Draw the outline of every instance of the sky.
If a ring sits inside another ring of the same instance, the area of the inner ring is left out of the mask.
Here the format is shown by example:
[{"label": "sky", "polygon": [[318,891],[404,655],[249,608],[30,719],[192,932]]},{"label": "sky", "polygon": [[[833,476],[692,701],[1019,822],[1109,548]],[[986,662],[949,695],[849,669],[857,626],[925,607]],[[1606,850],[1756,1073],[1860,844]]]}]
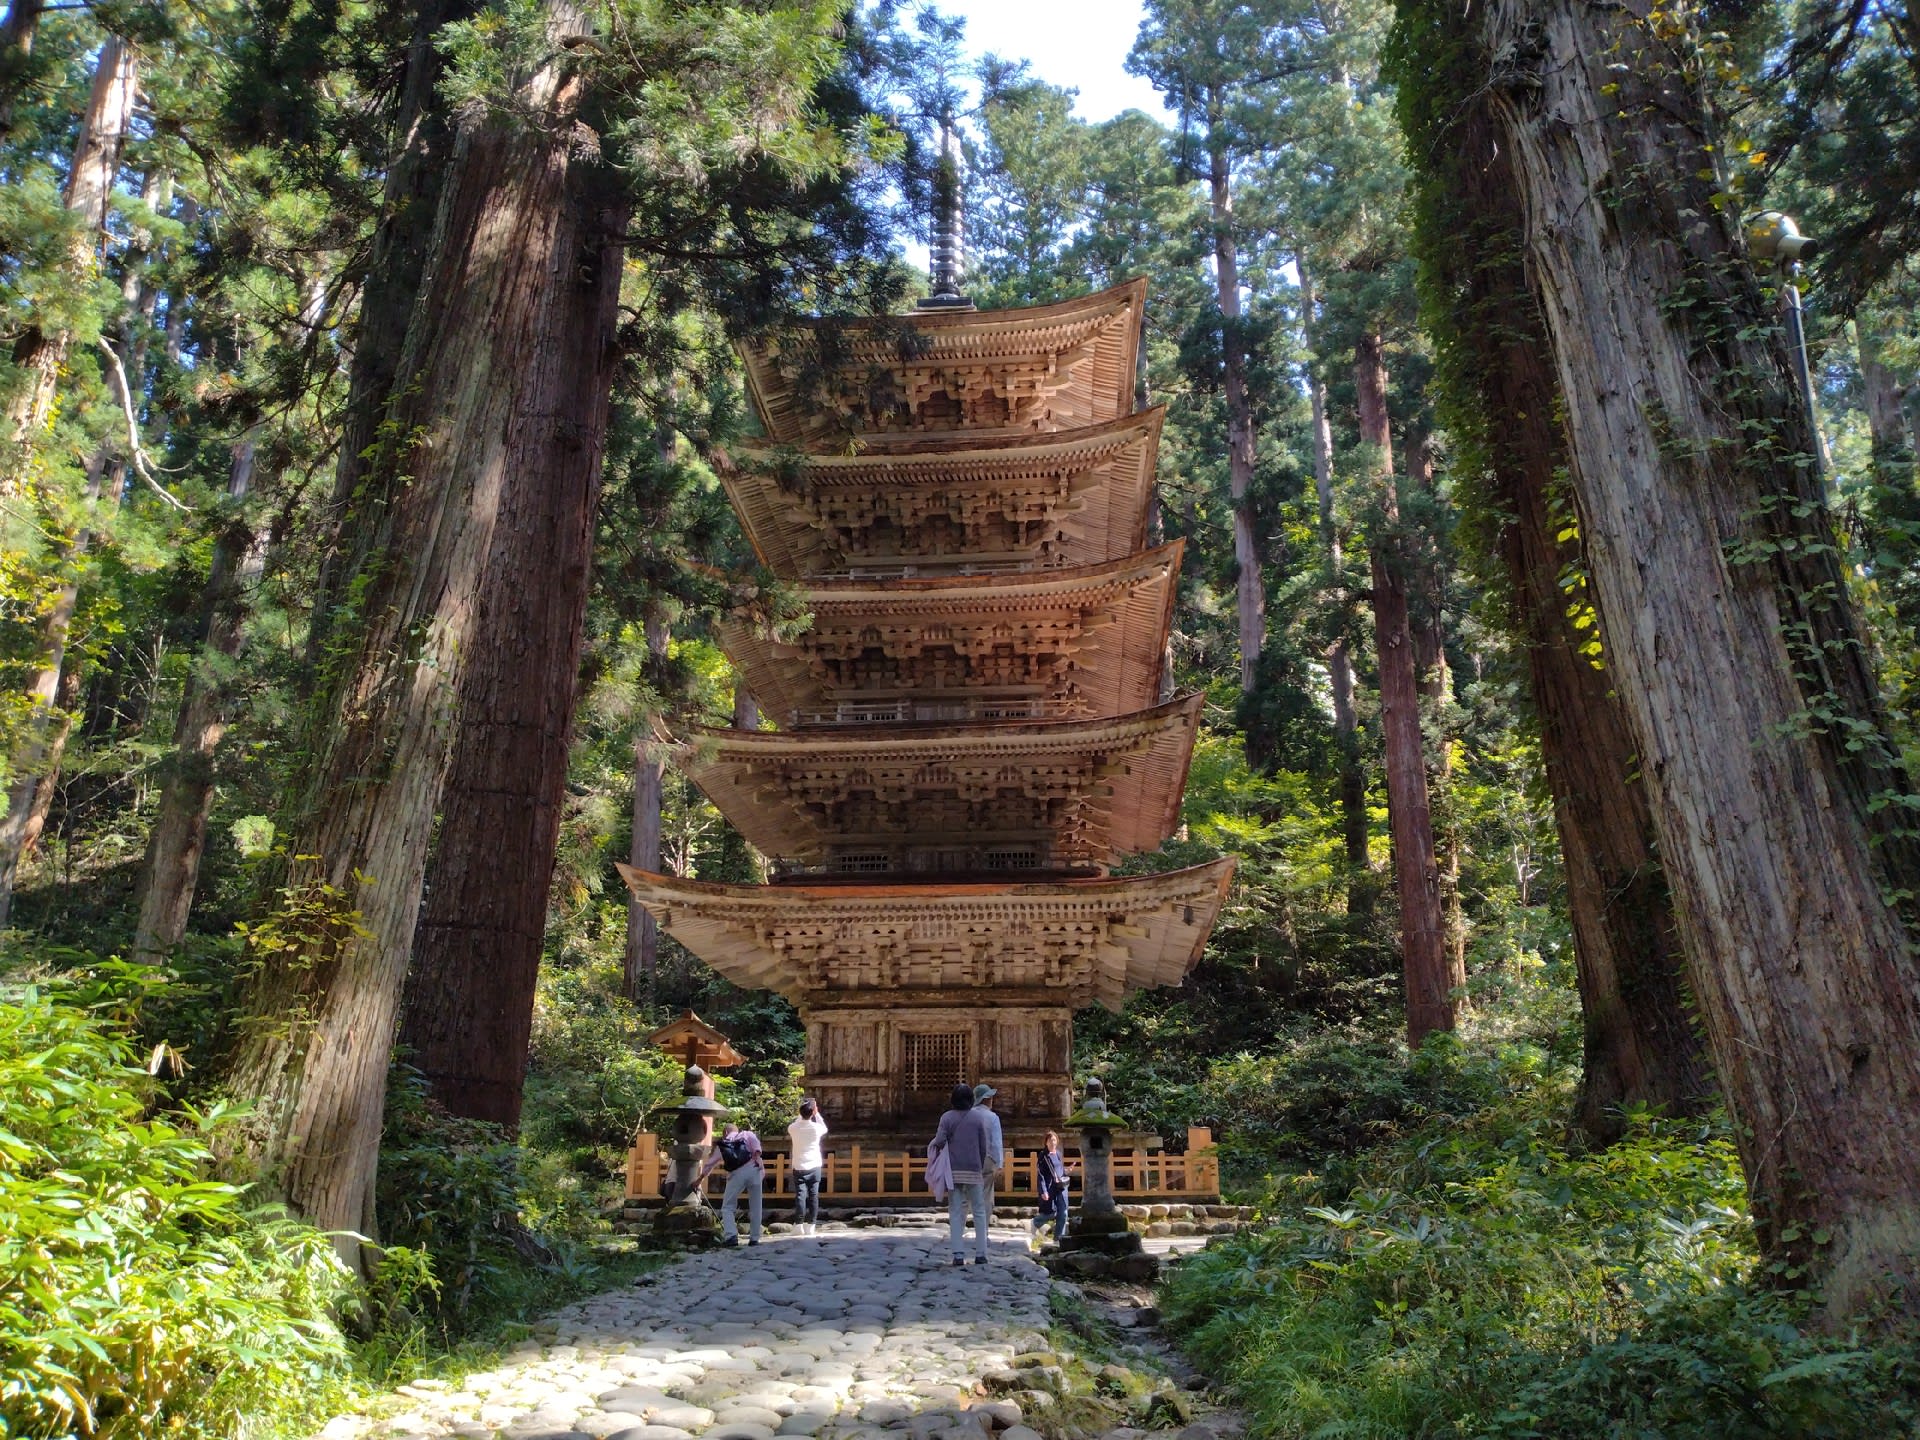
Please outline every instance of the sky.
[{"label": "sky", "polygon": [[1157,94],[1145,79],[1128,74],[1123,63],[1140,26],[1141,0],[945,0],[937,6],[944,14],[965,17],[967,52],[976,57],[991,52],[1005,59],[1027,59],[1037,77],[1053,85],[1079,90],[1074,113],[1086,121],[1100,121],[1133,107],[1170,121]]}]

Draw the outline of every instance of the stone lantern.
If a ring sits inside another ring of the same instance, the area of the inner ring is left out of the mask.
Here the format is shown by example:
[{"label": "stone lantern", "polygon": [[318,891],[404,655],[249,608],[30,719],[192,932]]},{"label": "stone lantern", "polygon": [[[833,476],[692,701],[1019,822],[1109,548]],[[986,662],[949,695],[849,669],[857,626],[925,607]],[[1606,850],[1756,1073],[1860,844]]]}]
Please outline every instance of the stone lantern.
[{"label": "stone lantern", "polygon": [[696,1177],[711,1152],[714,1121],[730,1112],[711,1097],[712,1083],[700,1066],[690,1064],[684,1073],[682,1101],[672,1110],[674,1125],[668,1199],[655,1224],[656,1235],[688,1241],[710,1240],[718,1229],[718,1218],[706,1203]]},{"label": "stone lantern", "polygon": [[1144,1253],[1141,1237],[1132,1231],[1113,1198],[1111,1168],[1114,1131],[1125,1128],[1125,1122],[1108,1111],[1103,1081],[1090,1078],[1080,1105],[1065,1122],[1080,1131],[1083,1182],[1081,1203],[1073,1218],[1071,1231],[1047,1263],[1056,1272],[1091,1278],[1108,1276],[1149,1282],[1158,1271],[1158,1260]]}]

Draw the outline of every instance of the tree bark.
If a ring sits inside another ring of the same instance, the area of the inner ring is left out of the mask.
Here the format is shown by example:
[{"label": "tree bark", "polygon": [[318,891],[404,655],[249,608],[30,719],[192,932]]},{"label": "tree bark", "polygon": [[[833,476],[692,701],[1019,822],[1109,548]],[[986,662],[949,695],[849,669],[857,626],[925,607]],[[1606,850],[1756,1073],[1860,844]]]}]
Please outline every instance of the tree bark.
[{"label": "tree bark", "polygon": [[[635,743],[634,811],[629,863],[636,869],[657,873],[661,870],[662,810],[667,759],[663,749],[643,733]],[[627,999],[637,1002],[652,991],[657,970],[658,924],[651,912],[630,895],[623,990]],[[657,665],[667,659],[669,628],[664,619],[649,615],[644,625],[650,660]]]},{"label": "tree bark", "polygon": [[1446,951],[1440,880],[1435,857],[1408,596],[1408,565],[1400,535],[1382,343],[1378,333],[1366,332],[1358,342],[1354,367],[1361,443],[1373,449],[1383,529],[1370,548],[1383,743],[1395,877],[1400,906],[1401,945],[1409,1041],[1415,1048],[1434,1030],[1452,1030],[1455,1021],[1450,970]]},{"label": "tree bark", "polygon": [[[1338,784],[1345,858],[1349,869],[1348,908],[1351,914],[1371,914],[1373,902],[1365,773],[1360,758],[1352,656],[1347,631],[1348,598],[1345,593],[1343,543],[1336,520],[1333,473],[1334,453],[1325,382],[1310,365],[1307,378],[1310,400],[1318,522],[1339,615],[1338,630],[1328,647],[1327,658],[1339,763]],[[1305,255],[1297,253],[1304,335],[1310,353],[1314,348],[1315,288]]]},{"label": "tree bark", "polygon": [[[1437,800],[1440,814],[1435,826],[1436,865],[1440,879],[1449,989],[1458,993],[1466,984],[1467,927],[1460,894],[1461,850],[1457,829],[1451,818],[1448,791],[1453,768],[1446,709],[1451,696],[1451,675],[1445,652],[1445,601],[1447,573],[1438,535],[1428,532],[1408,541],[1407,557],[1411,566],[1411,628],[1417,688],[1421,698],[1430,808]],[[1430,513],[1438,513],[1432,433],[1423,422],[1410,435],[1408,469],[1410,486],[1426,498]]]},{"label": "tree bark", "polygon": [[1580,522],[1616,686],[1625,704],[1693,966],[1694,991],[1732,1114],[1764,1247],[1811,1279],[1836,1318],[1920,1279],[1920,972],[1914,954],[1920,849],[1910,825],[1915,793],[1890,742],[1824,502],[1812,420],[1800,405],[1776,315],[1748,267],[1735,217],[1720,207],[1719,149],[1686,27],[1634,0],[1608,10],[1563,0],[1498,0],[1482,12],[1484,53],[1502,57],[1489,97],[1525,213],[1525,243],[1563,399]]},{"label": "tree bark", "polygon": [[[116,36],[108,35],[98,55],[92,87],[63,197],[66,208],[78,216],[69,253],[70,283],[80,288],[92,283],[105,233],[106,219],[138,90],[134,51]],[[60,371],[65,362],[73,336],[65,329],[48,331],[29,323],[14,342],[11,361],[24,372],[6,406],[7,453],[0,457],[0,500],[19,494],[28,482],[36,448],[36,439],[49,423]]]},{"label": "tree bark", "polygon": [[1246,344],[1240,326],[1241,313],[1230,165],[1225,146],[1215,142],[1210,148],[1210,192],[1215,263],[1216,299],[1222,318],[1224,395],[1228,424],[1230,498],[1232,502],[1241,693],[1253,691],[1265,633],[1265,596],[1260,553],[1254,529],[1249,493],[1255,466],[1254,430],[1248,389]]},{"label": "tree bark", "polygon": [[1641,1104],[1676,1116],[1701,1113],[1712,1102],[1713,1077],[1686,998],[1681,937],[1666,876],[1655,853],[1649,797],[1635,774],[1635,749],[1625,713],[1599,660],[1585,653],[1597,627],[1575,628],[1561,579],[1586,568],[1578,537],[1553,512],[1553,497],[1570,462],[1558,420],[1560,402],[1545,332],[1520,259],[1522,221],[1507,152],[1494,142],[1484,102],[1452,111],[1444,143],[1432,145],[1431,182],[1446,209],[1431,220],[1450,236],[1436,283],[1451,305],[1451,344],[1441,362],[1476,401],[1475,442],[1484,464],[1485,506],[1500,518],[1496,542],[1510,588],[1511,616],[1527,656],[1533,705],[1560,840],[1583,1021],[1584,1064],[1576,1121],[1591,1138],[1606,1144],[1621,1136],[1625,1108]]},{"label": "tree bark", "polygon": [[[598,199],[604,174],[575,137],[579,85],[551,62],[523,83],[513,119],[476,111],[461,120],[446,167],[434,240],[377,447],[355,492],[356,553],[370,558],[342,593],[356,594],[355,613],[336,627],[334,676],[318,704],[313,757],[291,827],[294,854],[283,906],[255,947],[261,965],[225,1078],[230,1089],[257,1101],[246,1156],[302,1217],[327,1230],[353,1229],[369,1220],[389,1053],[419,910],[427,856],[474,673],[485,690],[505,657],[482,623],[489,597],[534,584],[521,569],[498,567],[548,511],[547,487],[591,495],[604,450],[609,388],[586,380],[602,374],[619,282],[618,222]],[[571,7],[554,4],[556,33],[574,29]]]},{"label": "tree bark", "polygon": [[[251,591],[264,569],[266,530],[250,527],[235,510],[216,539],[202,603],[200,654],[188,674],[174,731],[173,752],[163,774],[160,801],[143,862],[133,956],[140,963],[157,963],[178,943],[186,931],[203,857],[214,790],[214,756],[227,727],[233,692],[231,668],[242,652]],[[251,492],[256,456],[256,434],[249,430],[232,448],[227,500],[237,507]]]},{"label": "tree bark", "polygon": [[437,1101],[455,1115],[518,1127],[556,851],[565,802],[568,760],[585,628],[602,469],[582,462],[577,435],[601,432],[617,354],[613,336],[622,254],[615,239],[624,218],[605,212],[576,233],[601,284],[578,288],[570,299],[577,334],[567,335],[578,399],[561,392],[542,403],[563,406],[555,423],[570,444],[528,463],[511,478],[507,505],[511,520],[497,531],[461,699],[460,739],[447,786],[407,983],[400,1040]]},{"label": "tree bark", "polygon": [[1886,360],[1882,339],[1872,325],[1856,317],[1855,327],[1863,393],[1877,477],[1881,484],[1911,492],[1915,482],[1914,438],[1906,413],[1915,387],[1903,382]]},{"label": "tree bark", "polygon": [[435,228],[454,140],[451,118],[435,93],[446,62],[439,45],[444,25],[469,18],[480,9],[479,0],[413,0],[414,26],[401,77],[392,131],[395,140],[359,303],[330,514],[335,547],[322,558],[309,637],[309,656],[317,665],[324,655],[338,598],[345,580],[368,558],[357,551],[347,519],[368,468],[370,453],[399,375],[409,326],[436,240]]}]

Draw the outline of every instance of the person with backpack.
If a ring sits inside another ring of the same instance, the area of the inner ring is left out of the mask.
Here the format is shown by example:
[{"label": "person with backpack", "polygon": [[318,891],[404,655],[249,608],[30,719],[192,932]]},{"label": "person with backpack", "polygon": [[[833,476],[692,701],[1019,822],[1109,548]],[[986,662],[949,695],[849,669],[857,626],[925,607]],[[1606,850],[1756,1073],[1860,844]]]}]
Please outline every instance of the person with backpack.
[{"label": "person with backpack", "polygon": [[975,1107],[973,1088],[961,1083],[953,1087],[949,1109],[942,1116],[935,1136],[928,1146],[929,1159],[946,1154],[950,1165],[952,1189],[949,1198],[949,1235],[953,1266],[965,1266],[964,1241],[967,1213],[970,1209],[975,1227],[976,1265],[984,1265],[988,1257],[989,1194],[990,1176],[1000,1167],[1002,1157],[997,1147],[994,1127],[989,1126],[985,1107]]},{"label": "person with backpack", "polygon": [[763,1204],[764,1164],[760,1140],[756,1133],[730,1121],[696,1178],[696,1186],[717,1166],[725,1166],[727,1179],[721,1203],[722,1246],[739,1245],[737,1204],[743,1190],[748,1198],[750,1234],[749,1245],[758,1245],[761,1241]]}]

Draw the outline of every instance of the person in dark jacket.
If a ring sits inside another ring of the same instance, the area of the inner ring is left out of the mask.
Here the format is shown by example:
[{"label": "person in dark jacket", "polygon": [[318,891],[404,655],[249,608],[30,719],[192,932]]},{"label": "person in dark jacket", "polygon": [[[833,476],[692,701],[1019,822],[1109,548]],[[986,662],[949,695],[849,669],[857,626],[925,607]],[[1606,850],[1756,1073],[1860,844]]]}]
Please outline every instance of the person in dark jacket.
[{"label": "person in dark jacket", "polygon": [[947,1152],[954,1186],[949,1197],[949,1233],[953,1266],[964,1266],[964,1236],[967,1212],[971,1211],[975,1227],[975,1265],[987,1263],[989,1225],[988,1175],[999,1169],[1002,1160],[983,1110],[975,1108],[972,1088],[960,1083],[953,1088],[949,1110],[942,1115],[935,1137],[928,1145],[929,1158]]},{"label": "person in dark jacket", "polygon": [[1057,1132],[1047,1131],[1045,1145],[1035,1161],[1041,1213],[1034,1218],[1033,1225],[1036,1235],[1050,1217],[1054,1227],[1053,1239],[1057,1243],[1064,1238],[1068,1221],[1069,1195],[1069,1167],[1063,1156]]}]

